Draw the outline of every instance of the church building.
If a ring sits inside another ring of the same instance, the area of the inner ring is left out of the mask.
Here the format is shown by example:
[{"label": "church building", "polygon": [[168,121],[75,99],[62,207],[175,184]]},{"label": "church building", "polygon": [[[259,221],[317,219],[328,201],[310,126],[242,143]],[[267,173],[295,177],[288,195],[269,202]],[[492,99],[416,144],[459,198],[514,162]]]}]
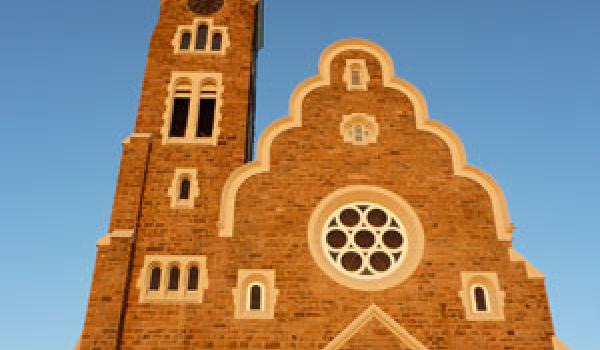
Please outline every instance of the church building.
[{"label": "church building", "polygon": [[512,247],[512,226],[504,194],[491,176],[468,164],[462,142],[449,128],[429,118],[425,99],[413,85],[396,77],[392,59],[383,48],[367,40],[350,39],[331,44],[315,62],[319,73],[300,84],[290,96],[289,115],[268,126],[254,149],[256,58],[263,44],[263,0],[160,0],[160,16],[151,40],[135,131],[125,139],[108,234],[97,242],[97,255],[84,328],[76,348],[80,350],[195,350],[214,349],[351,350],[567,350],[555,336],[543,274]]}]

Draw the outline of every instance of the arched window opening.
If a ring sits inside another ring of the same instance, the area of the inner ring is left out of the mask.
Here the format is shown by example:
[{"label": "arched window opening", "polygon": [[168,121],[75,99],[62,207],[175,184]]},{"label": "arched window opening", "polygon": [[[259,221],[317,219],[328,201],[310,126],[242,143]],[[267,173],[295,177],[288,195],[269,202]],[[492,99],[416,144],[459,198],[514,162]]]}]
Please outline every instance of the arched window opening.
[{"label": "arched window opening", "polygon": [[263,289],[262,285],[258,284],[251,284],[249,287],[249,307],[250,311],[262,311],[263,307]]},{"label": "arched window opening", "polygon": [[151,271],[151,275],[150,279],[149,288],[150,291],[156,291],[160,290],[161,274],[161,268],[159,267],[154,267]]},{"label": "arched window opening", "polygon": [[208,80],[203,83],[200,90],[200,98],[198,112],[198,120],[196,133],[196,137],[212,137],[214,129],[215,118],[217,99],[217,83],[213,80]]},{"label": "arched window opening", "polygon": [[199,274],[199,270],[197,266],[191,266],[188,272],[188,284],[187,289],[190,291],[196,291],[198,290]]},{"label": "arched window opening", "polygon": [[180,288],[179,287],[180,269],[177,267],[173,267],[170,269],[169,278],[169,283],[168,287],[169,291],[176,291]]},{"label": "arched window opening", "polygon": [[189,51],[192,38],[191,33],[191,32],[187,31],[189,32],[182,32],[181,37],[180,46],[180,50],[183,51]]},{"label": "arched window opening", "polygon": [[212,41],[212,45],[211,50],[214,51],[221,51],[222,47],[223,36],[222,33],[218,32],[217,32],[213,34]]},{"label": "arched window opening", "polygon": [[363,125],[359,124],[354,126],[354,137],[356,142],[363,142],[364,138],[364,129]]},{"label": "arched window opening", "polygon": [[170,137],[185,137],[186,130],[188,122],[188,118],[190,106],[191,92],[192,86],[190,80],[184,79],[177,82],[175,86],[175,90],[169,134]]},{"label": "arched window opening", "polygon": [[201,50],[202,51],[206,49],[208,35],[209,29],[208,25],[204,24],[200,24],[197,29],[196,45],[195,49],[197,50]]},{"label": "arched window opening", "polygon": [[485,288],[481,286],[477,286],[473,289],[475,304],[475,310],[478,312],[485,312],[489,311],[488,307],[487,293]]},{"label": "arched window opening", "polygon": [[189,178],[183,178],[181,181],[180,187],[179,198],[181,200],[186,200],[190,199],[190,196],[191,182]]}]

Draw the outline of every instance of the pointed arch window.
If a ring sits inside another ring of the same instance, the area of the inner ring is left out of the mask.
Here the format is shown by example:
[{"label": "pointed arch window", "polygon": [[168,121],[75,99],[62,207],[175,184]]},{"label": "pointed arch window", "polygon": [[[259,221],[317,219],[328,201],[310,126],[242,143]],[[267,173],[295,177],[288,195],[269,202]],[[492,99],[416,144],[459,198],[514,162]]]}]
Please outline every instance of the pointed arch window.
[{"label": "pointed arch window", "polygon": [[189,31],[183,31],[181,34],[180,46],[180,50],[183,51],[189,51],[190,49],[191,42],[192,38],[192,33]]}]

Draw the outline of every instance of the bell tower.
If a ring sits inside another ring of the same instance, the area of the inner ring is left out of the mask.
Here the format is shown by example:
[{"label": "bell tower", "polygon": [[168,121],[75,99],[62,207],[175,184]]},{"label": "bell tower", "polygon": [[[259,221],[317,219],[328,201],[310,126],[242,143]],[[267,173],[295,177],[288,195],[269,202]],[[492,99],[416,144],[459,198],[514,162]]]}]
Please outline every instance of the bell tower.
[{"label": "bell tower", "polygon": [[[223,185],[232,171],[252,159],[254,140],[256,62],[258,52],[262,45],[262,0],[160,0],[160,15],[150,43],[146,69],[134,132],[123,141],[123,153],[108,234],[98,242],[98,250],[85,324],[78,348],[112,350],[125,346],[128,332],[135,333],[140,321],[155,323],[149,329],[159,329],[166,323],[170,324],[171,345],[175,348],[183,346],[182,332],[189,330],[180,311],[201,306],[206,288],[206,272],[207,256],[216,256],[213,250],[223,250],[213,241],[218,235],[218,211]],[[140,296],[137,285],[147,276],[157,288]],[[148,313],[153,305],[172,316],[151,317]],[[178,286],[180,274],[185,288]],[[162,274],[156,267],[164,263]]]}]

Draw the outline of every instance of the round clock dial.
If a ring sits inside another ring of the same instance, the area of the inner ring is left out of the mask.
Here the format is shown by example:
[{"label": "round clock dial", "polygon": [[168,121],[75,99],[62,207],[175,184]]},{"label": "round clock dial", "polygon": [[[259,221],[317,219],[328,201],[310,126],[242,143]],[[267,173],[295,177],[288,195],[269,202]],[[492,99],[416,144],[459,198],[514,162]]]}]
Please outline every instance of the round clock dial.
[{"label": "round clock dial", "polygon": [[197,14],[206,15],[212,14],[220,10],[224,3],[224,0],[188,0],[188,5],[191,10]]}]

